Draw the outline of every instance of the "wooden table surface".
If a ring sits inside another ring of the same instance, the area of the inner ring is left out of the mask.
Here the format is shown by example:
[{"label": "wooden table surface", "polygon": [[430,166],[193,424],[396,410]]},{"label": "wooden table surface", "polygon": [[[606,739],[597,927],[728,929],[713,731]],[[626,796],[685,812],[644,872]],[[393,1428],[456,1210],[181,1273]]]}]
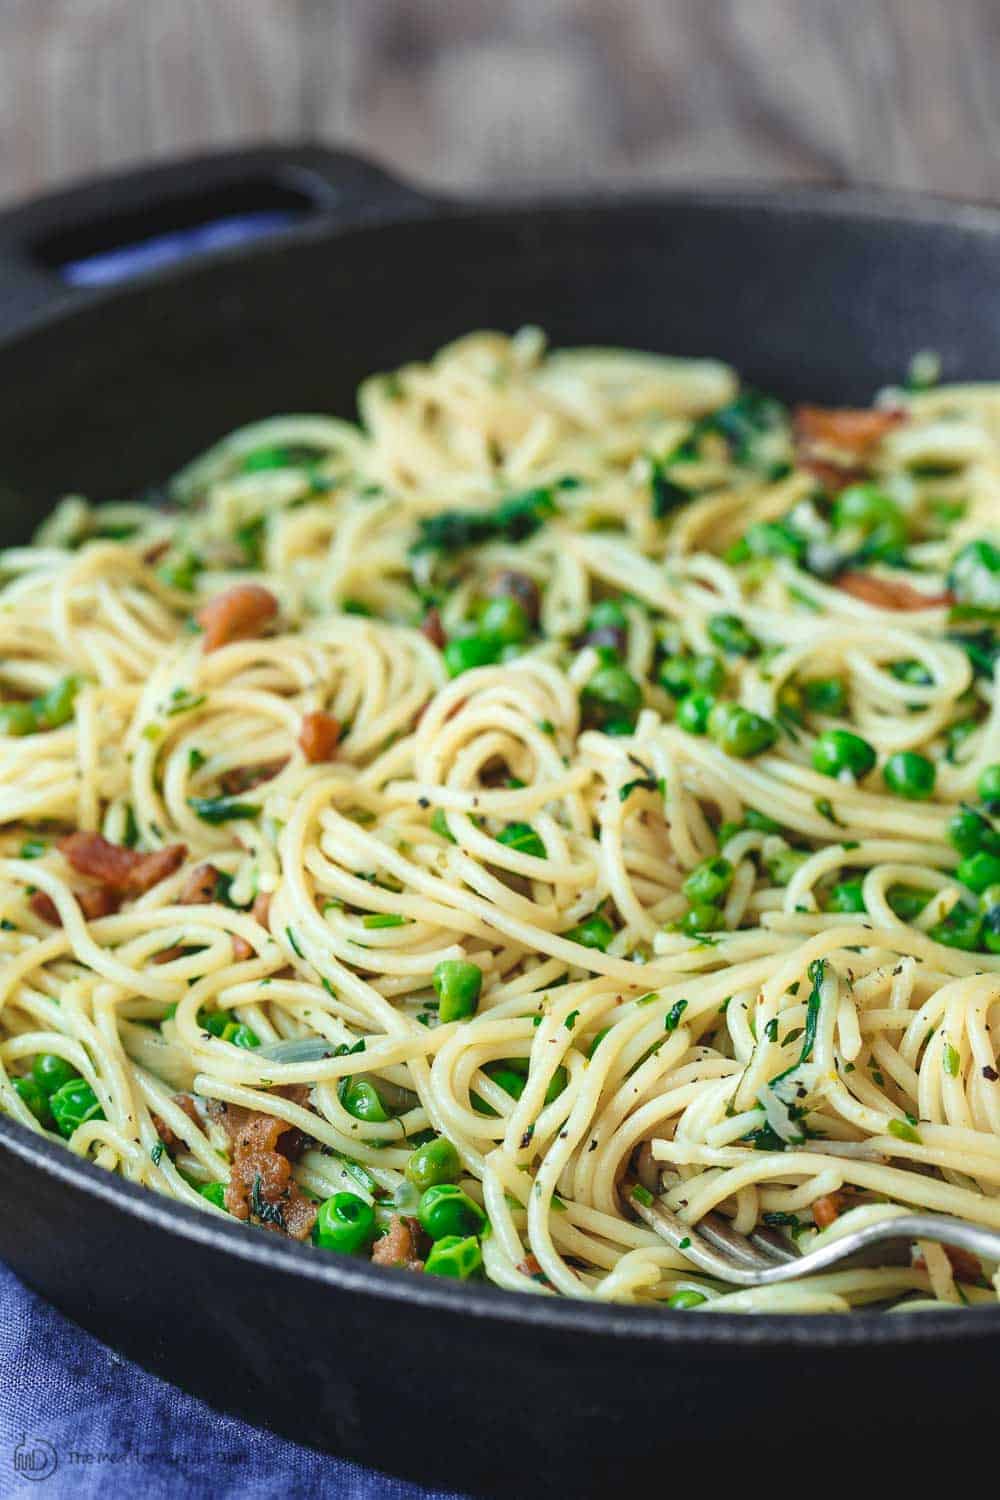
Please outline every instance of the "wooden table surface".
[{"label": "wooden table surface", "polygon": [[0,0],[0,200],[7,201],[83,173],[196,148],[266,138],[314,137],[362,148],[416,179],[448,187],[507,187],[743,178],[857,181],[1000,199],[1000,0]]}]

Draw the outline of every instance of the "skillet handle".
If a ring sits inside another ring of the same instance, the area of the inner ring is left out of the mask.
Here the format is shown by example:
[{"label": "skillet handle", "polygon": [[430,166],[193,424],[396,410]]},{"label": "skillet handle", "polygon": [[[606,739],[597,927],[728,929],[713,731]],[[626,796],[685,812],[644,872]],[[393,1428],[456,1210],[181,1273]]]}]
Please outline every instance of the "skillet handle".
[{"label": "skillet handle", "polygon": [[182,262],[235,252],[252,241],[277,242],[325,229],[430,213],[435,201],[360,156],[310,143],[233,150],[183,159],[91,180],[22,204],[0,215],[0,339],[46,313],[113,286]]}]

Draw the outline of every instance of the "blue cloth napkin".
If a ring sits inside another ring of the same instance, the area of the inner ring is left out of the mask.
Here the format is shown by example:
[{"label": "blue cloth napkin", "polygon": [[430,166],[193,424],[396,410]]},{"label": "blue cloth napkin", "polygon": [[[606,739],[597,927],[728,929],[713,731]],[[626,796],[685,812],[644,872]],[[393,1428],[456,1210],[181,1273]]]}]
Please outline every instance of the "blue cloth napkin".
[{"label": "blue cloth napkin", "polygon": [[346,1500],[447,1500],[444,1496],[312,1451],[214,1411],[196,1399],[142,1371],[66,1320],[24,1287],[7,1268],[0,1263],[0,1497],[36,1496],[46,1500],[69,1495],[75,1500],[116,1500],[116,1496],[160,1500],[238,1497],[242,1500],[297,1500],[321,1495]]}]

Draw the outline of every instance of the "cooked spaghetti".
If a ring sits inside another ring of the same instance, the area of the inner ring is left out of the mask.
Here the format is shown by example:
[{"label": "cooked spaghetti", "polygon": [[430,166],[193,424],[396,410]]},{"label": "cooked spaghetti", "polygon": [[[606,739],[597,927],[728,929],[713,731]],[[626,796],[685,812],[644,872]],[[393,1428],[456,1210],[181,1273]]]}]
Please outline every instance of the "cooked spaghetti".
[{"label": "cooked spaghetti", "polygon": [[0,853],[0,1107],[14,1121],[178,1202],[427,1275],[484,1276],[506,1289],[699,1309],[818,1311],[996,1301],[995,1267],[925,1244],[902,1263],[839,1270],[768,1290],[734,1292],[704,1276],[633,1214],[624,1192],[661,1197],[690,1224],[719,1209],[743,1232],[767,1224],[804,1247],[907,1206],[1000,1226],[1000,707],[996,623],[1000,613],[1000,386],[935,387],[929,358],[867,410],[784,406],[745,387],[724,364],[610,350],[548,352],[532,329],[510,338],[480,333],[360,389],[360,425],[321,416],[278,417],[235,432],[142,504],[64,500],[30,545],[0,554]]}]

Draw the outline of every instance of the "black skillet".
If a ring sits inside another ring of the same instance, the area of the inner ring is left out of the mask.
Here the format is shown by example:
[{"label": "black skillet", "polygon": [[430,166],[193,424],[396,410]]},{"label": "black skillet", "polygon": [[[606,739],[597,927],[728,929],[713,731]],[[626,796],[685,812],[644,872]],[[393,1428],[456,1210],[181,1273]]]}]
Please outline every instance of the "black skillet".
[{"label": "black skillet", "polygon": [[[73,488],[100,499],[141,490],[238,424],[279,411],[350,411],[359,378],[429,352],[467,329],[542,324],[556,344],[597,342],[727,358],[765,390],[832,403],[867,399],[878,385],[899,379],[915,351],[937,349],[947,378],[1000,377],[1000,211],[868,192],[707,190],[541,203],[441,205],[355,158],[310,147],[252,151],[162,167],[58,194],[0,218],[0,518],[4,543],[24,540],[60,493]],[[180,1208],[103,1173],[0,1120],[0,1256],[55,1305],[130,1357],[216,1405],[308,1443],[429,1482],[520,1496],[540,1491],[568,1496],[672,1476],[697,1439],[740,1446],[697,1449],[707,1483],[742,1489],[747,1440],[781,1448],[804,1436],[845,1463],[867,1436],[898,1453],[917,1425],[945,1453],[954,1430],[994,1409],[991,1372],[1000,1348],[1000,1310],[812,1318],[709,1316],[541,1299],[384,1271]],[[108,251],[154,236],[154,254],[206,221],[253,216],[265,235],[98,290],[69,285],[109,271]]]}]

